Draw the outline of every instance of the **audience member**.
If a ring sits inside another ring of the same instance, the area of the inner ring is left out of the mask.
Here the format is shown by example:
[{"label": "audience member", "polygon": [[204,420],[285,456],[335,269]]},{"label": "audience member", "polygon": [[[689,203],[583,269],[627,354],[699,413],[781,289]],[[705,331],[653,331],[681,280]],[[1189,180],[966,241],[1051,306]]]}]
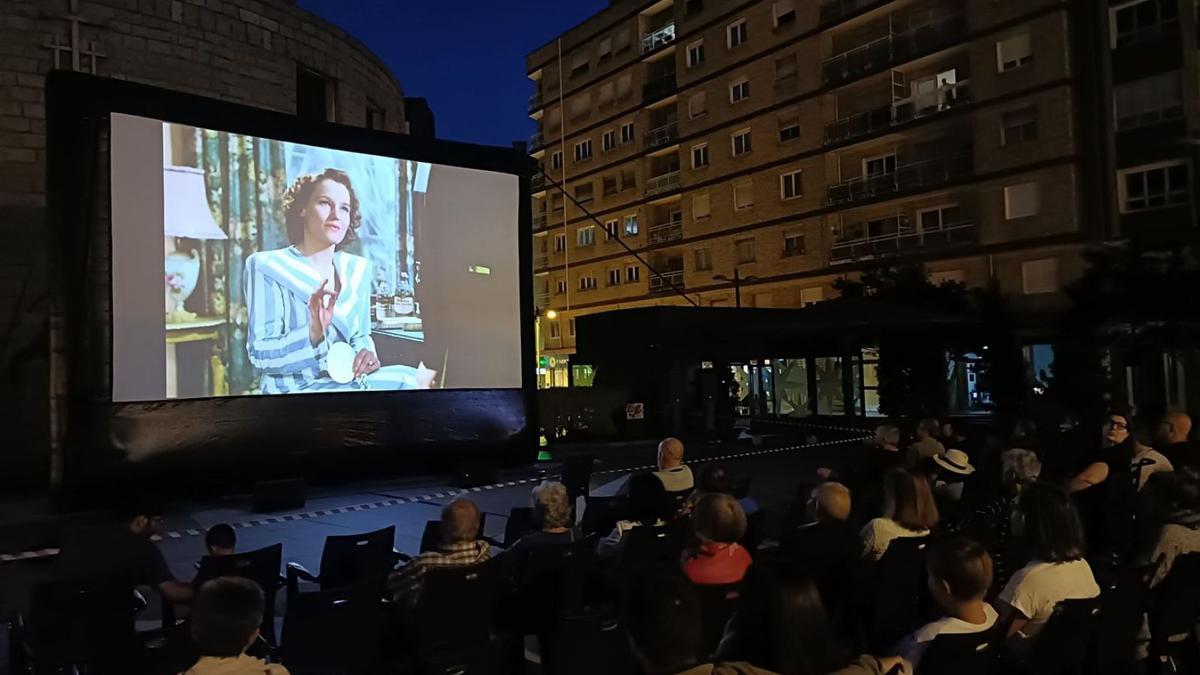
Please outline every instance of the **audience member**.
[{"label": "audience member", "polygon": [[965,433],[957,426],[950,421],[945,421],[942,424],[938,440],[942,443],[944,447],[965,448],[968,444],[968,439]]},{"label": "audience member", "polygon": [[175,579],[158,547],[151,541],[151,537],[159,531],[162,519],[157,508],[132,498],[121,507],[116,524],[97,524],[68,533],[60,552],[59,569],[62,576],[69,578],[120,576],[130,579],[135,585],[155,588],[172,603],[183,604],[192,601],[193,590],[190,584]]},{"label": "audience member", "polygon": [[854,454],[845,467],[836,471],[826,468],[818,469],[817,474],[823,480],[836,480],[846,485],[855,496],[851,522],[861,525],[871,518],[880,515],[883,477],[888,470],[905,466],[906,458],[900,447],[901,434],[899,428],[892,425],[881,425],[876,430],[873,441]]},{"label": "audience member", "polygon": [[503,553],[503,562],[508,573],[514,574],[522,568],[530,551],[541,548],[558,546],[574,543],[583,539],[581,531],[572,525],[572,512],[568,491],[563,483],[552,481],[544,481],[532,490],[533,519],[540,529],[524,535]]},{"label": "audience member", "polygon": [[657,463],[658,470],[653,473],[662,483],[668,493],[688,492],[694,489],[694,478],[691,469],[683,463],[684,453],[684,445],[678,438],[670,437],[663,440],[658,446]]},{"label": "audience member", "polygon": [[1103,483],[1113,474],[1123,477],[1137,465],[1142,465],[1138,468],[1137,487],[1138,491],[1144,486],[1149,477],[1155,473],[1174,470],[1171,462],[1159,452],[1138,442],[1132,433],[1132,424],[1128,415],[1121,413],[1115,413],[1110,415],[1105,422],[1102,434],[1102,446],[1105,451],[1101,459],[1090,464],[1071,481],[1070,488],[1072,492],[1084,490]]},{"label": "audience member", "polygon": [[923,461],[942,454],[946,450],[941,442],[935,437],[939,430],[938,420],[927,418],[920,421],[916,429],[916,440],[908,446],[906,459],[910,467],[920,467]]},{"label": "audience member", "polygon": [[862,541],[857,532],[848,522],[852,504],[850,491],[842,484],[834,482],[824,482],[812,490],[806,505],[807,521],[791,528],[781,536],[780,546],[785,558],[814,577],[824,592],[835,590],[829,587],[846,579],[846,574],[862,556]]},{"label": "audience member", "polygon": [[807,575],[786,573],[760,591],[765,597],[749,599],[731,618],[717,652],[717,658],[741,662],[750,662],[783,675],[882,675],[903,662],[899,657],[880,659],[870,656],[851,657],[851,653],[838,638],[830,622],[817,587]]},{"label": "audience member", "polygon": [[1037,455],[1032,451],[1016,448],[1004,452],[1002,456],[1002,483],[996,498],[979,508],[965,518],[961,530],[965,534],[983,543],[993,561],[993,589],[997,591],[1006,584],[1012,572],[1010,561],[1011,553],[1011,517],[1021,492],[1038,480],[1041,470],[1041,464]]},{"label": "audience member", "polygon": [[480,523],[480,514],[477,506],[469,499],[457,498],[442,509],[440,522],[441,540],[438,550],[422,552],[388,577],[388,588],[397,602],[404,601],[415,604],[420,592],[424,575],[429,569],[462,567],[474,565],[487,561],[491,555],[490,545],[486,541],[477,539]]},{"label": "audience member", "polygon": [[1162,473],[1154,475],[1147,484],[1146,493],[1150,496],[1148,510],[1147,527],[1150,531],[1146,548],[1140,559],[1140,564],[1155,564],[1155,570],[1150,582],[1150,587],[1155,587],[1167,577],[1176,559],[1183,555],[1200,553],[1200,474],[1188,467],[1171,473]]},{"label": "audience member", "polygon": [[727,494],[715,492],[704,495],[699,501],[692,516],[692,521],[699,544],[697,548],[684,552],[683,571],[692,583],[699,585],[723,585],[741,582],[752,562],[750,553],[738,543],[746,533],[747,523],[745,515],[735,499]]},{"label": "audience member", "polygon": [[621,549],[625,540],[625,534],[633,528],[643,526],[660,526],[665,525],[674,512],[674,505],[668,497],[662,482],[655,474],[642,472],[633,474],[628,482],[629,490],[627,501],[627,518],[618,521],[613,531],[597,543],[597,552],[600,556],[605,557],[617,554]]},{"label": "audience member", "polygon": [[191,614],[190,629],[193,641],[201,656],[183,675],[287,675],[288,671],[283,666],[271,664],[245,654],[246,650],[258,640],[264,608],[264,594],[255,582],[242,578],[222,577],[205,582],[197,595]]},{"label": "audience member", "polygon": [[897,647],[896,652],[912,665],[918,672],[921,659],[928,645],[941,634],[972,634],[991,630],[998,618],[997,612],[984,599],[992,583],[992,562],[986,550],[976,542],[961,538],[949,540],[933,547],[927,560],[927,586],[933,601],[943,613],[943,617],[922,627],[906,638]]},{"label": "audience member", "polygon": [[975,467],[971,465],[970,458],[966,452],[956,449],[950,449],[931,458],[935,471],[931,477],[935,496],[938,502],[940,515],[948,522],[957,522],[958,506],[962,503],[966,488],[975,472]]},{"label": "audience member", "polygon": [[1169,461],[1175,468],[1188,467],[1200,470],[1200,458],[1194,445],[1189,439],[1192,427],[1192,421],[1187,413],[1180,411],[1172,411],[1162,417],[1157,428],[1155,441],[1158,449]]},{"label": "audience member", "polygon": [[891,469],[884,478],[883,516],[869,521],[861,532],[864,554],[869,560],[880,560],[894,539],[904,537],[925,537],[939,521],[939,515],[928,480],[925,476],[910,469]]},{"label": "audience member", "polygon": [[734,490],[734,482],[730,475],[727,465],[721,462],[709,462],[701,469],[696,484],[696,488],[689,498],[689,506],[694,507],[701,497],[707,494],[718,493],[733,495],[737,500],[743,511],[748,515],[757,512],[759,508],[757,501],[747,496],[740,498],[733,494]]},{"label": "audience member", "polygon": [[234,528],[225,522],[211,526],[207,531],[205,537],[205,544],[208,556],[226,556],[235,554],[237,537]]},{"label": "audience member", "polygon": [[1019,657],[1028,655],[1032,642],[1053,612],[1055,605],[1064,600],[1098,597],[1100,591],[1085,556],[1084,534],[1082,524],[1073,502],[1065,492],[1051,485],[1037,482],[1024,490],[1018,499],[1013,525],[1014,534],[1021,538],[1031,558],[1031,562],[1015,573],[999,595],[998,602],[1002,618],[1012,621],[1008,632],[1010,649]]}]

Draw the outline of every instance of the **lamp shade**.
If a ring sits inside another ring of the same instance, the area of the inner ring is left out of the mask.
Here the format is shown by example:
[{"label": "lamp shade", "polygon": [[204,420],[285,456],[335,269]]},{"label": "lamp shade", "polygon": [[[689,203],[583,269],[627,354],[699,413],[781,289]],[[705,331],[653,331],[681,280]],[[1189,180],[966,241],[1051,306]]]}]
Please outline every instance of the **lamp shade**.
[{"label": "lamp shade", "polygon": [[164,166],[164,235],[203,240],[225,240],[227,236],[214,219],[207,198],[207,190],[202,170],[190,167]]}]

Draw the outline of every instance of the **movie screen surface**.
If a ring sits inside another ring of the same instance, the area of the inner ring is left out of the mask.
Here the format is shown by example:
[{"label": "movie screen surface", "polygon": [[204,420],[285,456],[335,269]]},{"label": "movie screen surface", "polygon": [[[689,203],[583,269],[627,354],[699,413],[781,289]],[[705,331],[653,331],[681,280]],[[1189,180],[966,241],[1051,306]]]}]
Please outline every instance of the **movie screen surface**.
[{"label": "movie screen surface", "polygon": [[456,389],[505,389],[522,387],[518,219],[519,186],[515,175],[336,150],[116,114],[111,129],[113,401],[133,401],[310,393]]}]

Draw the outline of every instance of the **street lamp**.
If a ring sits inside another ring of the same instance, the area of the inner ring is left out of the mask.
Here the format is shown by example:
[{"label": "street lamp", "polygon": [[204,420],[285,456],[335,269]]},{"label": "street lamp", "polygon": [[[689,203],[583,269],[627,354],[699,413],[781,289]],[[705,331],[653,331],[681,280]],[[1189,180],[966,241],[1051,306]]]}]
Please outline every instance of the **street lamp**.
[{"label": "street lamp", "polygon": [[753,275],[741,277],[739,268],[735,266],[732,278],[723,274],[714,275],[712,278],[716,280],[731,282],[735,291],[735,308],[741,308],[741,284],[757,281],[758,277]]}]

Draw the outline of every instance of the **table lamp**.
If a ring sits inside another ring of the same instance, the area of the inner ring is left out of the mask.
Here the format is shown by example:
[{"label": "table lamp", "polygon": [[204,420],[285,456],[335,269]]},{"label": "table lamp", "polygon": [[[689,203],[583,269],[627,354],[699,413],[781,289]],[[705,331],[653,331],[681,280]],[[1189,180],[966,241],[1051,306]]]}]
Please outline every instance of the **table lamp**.
[{"label": "table lamp", "polygon": [[200,276],[201,260],[194,249],[184,252],[174,250],[174,238],[179,237],[198,240],[225,240],[227,236],[214,219],[209,204],[203,170],[191,167],[169,166],[164,168],[164,234],[167,239],[164,273],[166,296],[166,323],[177,323],[194,320],[197,315],[184,309],[184,304],[194,291]]}]

